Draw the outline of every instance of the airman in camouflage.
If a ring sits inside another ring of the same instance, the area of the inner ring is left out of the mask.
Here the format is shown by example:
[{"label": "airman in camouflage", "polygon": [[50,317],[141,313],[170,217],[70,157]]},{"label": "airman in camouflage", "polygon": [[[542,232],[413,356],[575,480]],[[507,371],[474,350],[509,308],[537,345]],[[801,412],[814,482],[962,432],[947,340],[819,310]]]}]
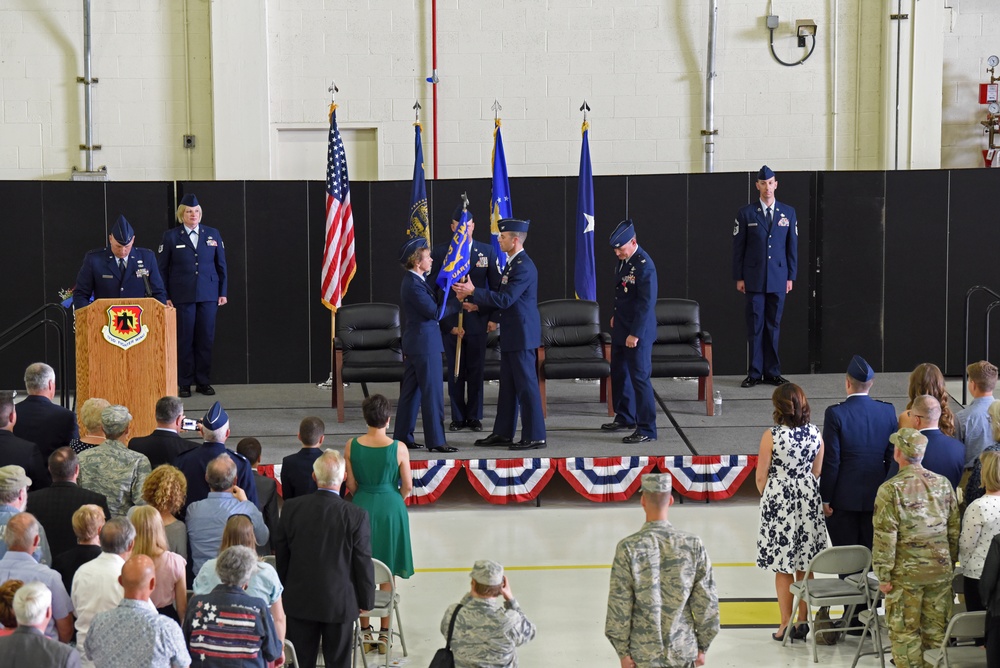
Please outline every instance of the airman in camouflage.
[{"label": "airman in camouflage", "polygon": [[[518,666],[516,648],[532,640],[537,629],[522,613],[499,563],[487,560],[476,561],[471,572],[471,591],[463,597],[459,604],[454,604],[447,609],[441,623],[441,632],[446,638],[452,617],[458,605],[462,605],[456,616],[451,642],[456,668],[514,668]],[[502,607],[497,599],[501,596],[504,600]]]},{"label": "airman in camouflage", "polygon": [[108,507],[112,517],[124,517],[129,509],[138,502],[146,478],[151,471],[150,462],[145,455],[128,449],[124,442],[127,438],[132,417],[127,408],[113,405],[104,409],[101,414],[102,426],[107,439],[100,446],[88,449],[79,455],[79,475],[77,483],[80,487],[106,495]]},{"label": "airman in camouflage", "polygon": [[960,526],[958,506],[951,484],[946,478],[922,467],[921,463],[928,439],[916,429],[902,428],[889,438],[895,446],[894,457],[900,468],[899,473],[881,485],[876,496],[874,511],[873,569],[886,599],[886,621],[892,643],[892,653],[897,668],[924,668],[923,651],[941,645],[952,610],[952,588],[953,566],[957,557]]},{"label": "airman in camouflage", "polygon": [[612,567],[605,633],[620,658],[622,668],[670,667],[683,668],[703,665],[708,647],[720,629],[718,599],[710,560],[700,537],[674,529],[667,519],[668,509],[672,503],[670,474],[646,474],[642,480],[642,503],[647,521],[639,531],[619,542]]}]

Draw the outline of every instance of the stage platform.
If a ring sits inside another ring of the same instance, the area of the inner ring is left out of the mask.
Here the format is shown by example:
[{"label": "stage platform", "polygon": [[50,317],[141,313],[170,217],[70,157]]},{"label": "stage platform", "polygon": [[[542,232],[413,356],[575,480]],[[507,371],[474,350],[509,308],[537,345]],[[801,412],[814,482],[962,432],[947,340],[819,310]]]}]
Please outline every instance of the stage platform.
[{"label": "stage platform", "polygon": [[[725,498],[735,492],[752,471],[762,433],[772,424],[770,398],[774,388],[765,384],[744,390],[738,386],[743,376],[715,377],[715,387],[723,396],[722,415],[706,417],[703,402],[698,402],[696,380],[653,379],[658,399],[658,441],[629,446],[620,442],[625,433],[607,434],[599,426],[609,420],[596,382],[548,381],[547,449],[522,452],[472,446],[475,439],[488,435],[495,413],[497,385],[488,383],[485,393],[484,431],[479,435],[467,430],[448,433],[449,443],[460,450],[447,456],[422,450],[411,451],[415,482],[414,503],[429,503],[439,498],[462,470],[482,496],[493,503],[533,500],[557,470],[581,494],[596,501],[622,500],[635,492],[639,474],[651,470],[671,470],[678,493],[693,499]],[[233,448],[245,436],[257,436],[263,445],[263,464],[273,466],[300,447],[295,437],[300,419],[314,414],[326,421],[325,447],[342,448],[349,438],[366,432],[360,408],[363,395],[359,383],[345,388],[346,422],[338,423],[335,409],[330,408],[330,391],[311,385],[218,385],[216,398],[196,395],[184,402],[188,417],[198,417],[218,398],[230,414],[232,434],[228,445]],[[844,374],[791,375],[787,378],[803,387],[810,402],[813,422],[821,427],[826,407],[844,399]],[[907,373],[879,373],[871,396],[892,403],[898,412],[906,406]],[[397,384],[369,384],[369,392],[382,392],[394,402],[399,398]],[[955,411],[960,407],[960,381],[949,383]],[[417,442],[423,442],[419,419],[416,434]]]}]

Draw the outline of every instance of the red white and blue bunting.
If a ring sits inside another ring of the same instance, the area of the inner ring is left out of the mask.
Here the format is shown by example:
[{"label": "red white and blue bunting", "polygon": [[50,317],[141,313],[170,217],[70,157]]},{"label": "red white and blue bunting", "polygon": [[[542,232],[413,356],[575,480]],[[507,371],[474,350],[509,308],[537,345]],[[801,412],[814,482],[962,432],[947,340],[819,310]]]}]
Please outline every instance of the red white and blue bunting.
[{"label": "red white and blue bunting", "polygon": [[459,460],[411,460],[410,464],[413,481],[413,488],[410,496],[406,498],[407,505],[417,505],[433,503],[443,494],[458,473],[463,467],[463,462]]},{"label": "red white and blue bunting", "polygon": [[653,469],[656,458],[645,456],[630,456],[632,457],[572,458],[558,460],[558,467],[561,474],[577,492],[589,500],[597,502],[622,501],[631,497],[641,484],[641,476]]},{"label": "red white and blue bunting", "polygon": [[555,473],[556,466],[553,460],[546,458],[519,458],[515,459],[489,460],[485,459],[464,461],[469,481],[479,494],[490,503],[501,504],[534,500]]},{"label": "red white and blue bunting", "polygon": [[723,455],[719,456],[669,456],[658,458],[658,469],[672,474],[674,490],[687,498],[695,500],[720,500],[732,497],[756,465],[757,457],[745,455]]}]

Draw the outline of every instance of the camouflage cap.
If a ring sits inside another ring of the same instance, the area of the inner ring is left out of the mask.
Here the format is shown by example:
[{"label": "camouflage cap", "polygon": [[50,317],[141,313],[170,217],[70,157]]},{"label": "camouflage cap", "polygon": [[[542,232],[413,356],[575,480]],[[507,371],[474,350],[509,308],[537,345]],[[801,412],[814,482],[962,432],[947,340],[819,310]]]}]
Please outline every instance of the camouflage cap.
[{"label": "camouflage cap", "polygon": [[910,428],[902,428],[890,436],[891,443],[898,447],[903,454],[910,458],[923,458],[928,441],[927,437],[917,430]]},{"label": "camouflage cap", "polygon": [[7,494],[28,487],[32,484],[32,480],[26,475],[25,469],[20,466],[14,465],[0,466],[0,493]]},{"label": "camouflage cap", "polygon": [[113,433],[123,433],[130,423],[133,418],[126,407],[119,405],[112,405],[103,409],[101,413],[101,422],[106,431]]},{"label": "camouflage cap", "polygon": [[475,562],[470,575],[473,580],[480,584],[490,586],[497,586],[502,585],[504,570],[501,564],[491,560],[480,560]]},{"label": "camouflage cap", "polygon": [[641,488],[643,492],[657,493],[672,492],[672,476],[668,473],[664,473],[654,474],[653,473],[642,475]]}]

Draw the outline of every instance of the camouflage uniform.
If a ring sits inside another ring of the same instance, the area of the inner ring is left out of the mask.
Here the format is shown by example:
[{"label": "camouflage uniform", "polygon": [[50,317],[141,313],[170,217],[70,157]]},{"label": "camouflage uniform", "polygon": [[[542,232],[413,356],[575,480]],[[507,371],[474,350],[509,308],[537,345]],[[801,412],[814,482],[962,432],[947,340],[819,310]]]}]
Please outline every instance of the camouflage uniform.
[{"label": "camouflage uniform", "polygon": [[[456,618],[451,644],[456,668],[514,668],[518,666],[515,648],[532,640],[536,631],[535,625],[524,616],[514,598],[500,605],[501,598],[476,598],[467,593],[461,601],[462,608]],[[456,604],[452,604],[446,611],[441,623],[441,633],[446,637]]]},{"label": "camouflage uniform", "polygon": [[99,446],[85,451],[79,454],[79,477],[77,482],[80,487],[106,495],[111,517],[124,517],[129,509],[141,499],[141,492],[146,478],[151,471],[150,462],[145,455],[130,450],[120,441],[108,439]]},{"label": "camouflage uniform", "polygon": [[960,523],[957,502],[948,479],[912,463],[880,486],[875,500],[874,519],[873,570],[881,583],[891,583],[893,589],[886,594],[886,620],[892,643],[892,652],[897,668],[924,668],[923,650],[940,646],[952,611],[952,588],[953,566],[957,557]]},{"label": "camouflage uniform", "polygon": [[718,600],[710,560],[700,538],[674,529],[670,523],[665,521],[646,521],[641,530],[619,542],[612,567],[605,633],[620,658],[630,656],[639,668],[654,667],[686,668],[693,665],[698,653],[706,651],[720,629]]}]

